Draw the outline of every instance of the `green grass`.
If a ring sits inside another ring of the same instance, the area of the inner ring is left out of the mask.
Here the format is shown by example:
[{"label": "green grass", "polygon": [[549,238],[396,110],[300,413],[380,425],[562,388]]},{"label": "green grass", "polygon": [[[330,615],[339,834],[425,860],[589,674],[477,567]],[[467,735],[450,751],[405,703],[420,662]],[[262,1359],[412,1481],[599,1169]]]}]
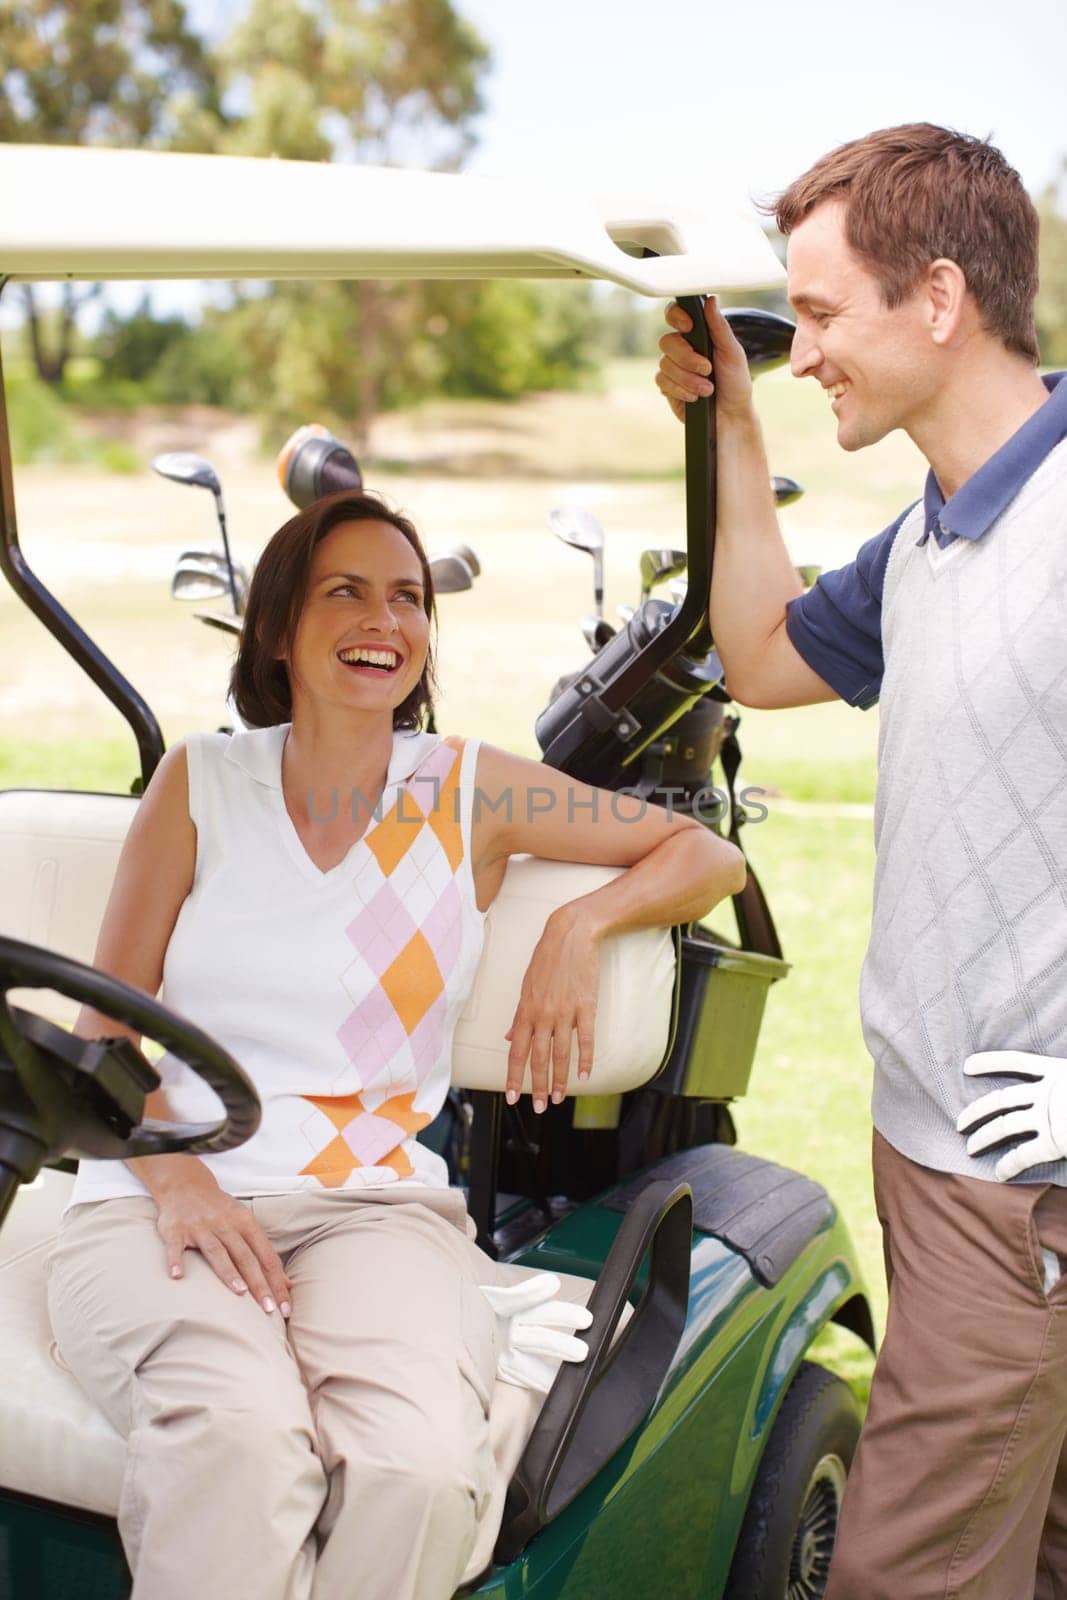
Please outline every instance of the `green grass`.
[{"label": "green grass", "polygon": [[782,711],[759,711],[741,708],[738,738],[744,755],[742,783],[762,787],[793,801],[871,803],[874,797],[878,728],[878,711],[861,712],[838,701]]},{"label": "green grass", "polygon": [[[792,972],[770,991],[749,1095],[734,1108],[742,1146],[809,1174],[825,1184],[842,1213],[855,1244],[879,1326],[884,1322],[885,1292],[879,1231],[871,1192],[869,1103],[871,1067],[860,1032],[858,1005],[859,972],[868,933],[874,858],[871,824],[868,819],[772,814],[767,821],[747,828],[744,844],[766,890]],[[857,1341],[843,1334],[831,1340],[832,1364],[864,1393],[872,1364]]]},{"label": "green grass", "polygon": [[140,769],[135,743],[131,735],[127,738],[29,742],[8,738],[0,739],[0,789],[23,788],[46,788],[127,793]]},{"label": "green grass", "polygon": [[13,458],[17,464],[39,463],[65,466],[96,464],[121,475],[141,471],[144,463],[121,438],[100,437],[82,427],[79,409],[64,396],[40,381],[31,371],[14,363],[5,373]]}]

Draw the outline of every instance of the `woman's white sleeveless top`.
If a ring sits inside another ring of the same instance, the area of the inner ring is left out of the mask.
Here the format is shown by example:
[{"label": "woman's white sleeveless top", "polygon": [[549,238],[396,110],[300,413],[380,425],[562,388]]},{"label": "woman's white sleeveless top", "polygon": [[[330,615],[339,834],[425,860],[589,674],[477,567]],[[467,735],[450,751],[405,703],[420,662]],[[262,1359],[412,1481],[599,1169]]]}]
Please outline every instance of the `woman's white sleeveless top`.
[{"label": "woman's white sleeveless top", "polygon": [[[262,1099],[262,1127],[243,1147],[204,1159],[225,1191],[244,1196],[323,1187],[357,1189],[401,1182],[447,1186],[445,1162],[415,1139],[440,1111],[450,1085],[452,1036],[474,980],[483,942],[484,914],[477,909],[471,861],[471,822],[479,743],[398,731],[382,797],[355,795],[355,806],[374,809],[367,830],[339,864],[324,872],[312,862],[287,812],[280,780],[288,724],[232,734],[196,734],[187,740],[190,814],[198,832],[195,877],[166,950],[161,1000],[217,1039],[247,1071]],[[168,1100],[176,1120],[201,1121],[218,1115],[218,1102],[190,1071],[168,1055],[161,1064]],[[82,1161],[71,1204],[147,1192],[122,1162]]]}]

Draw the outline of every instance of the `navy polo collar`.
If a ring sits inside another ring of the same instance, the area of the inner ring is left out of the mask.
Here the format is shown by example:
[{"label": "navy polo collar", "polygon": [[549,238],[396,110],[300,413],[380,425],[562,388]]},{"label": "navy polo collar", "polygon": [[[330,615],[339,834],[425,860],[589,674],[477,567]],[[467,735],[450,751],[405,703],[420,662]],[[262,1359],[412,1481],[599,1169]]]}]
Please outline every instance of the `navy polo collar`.
[{"label": "navy polo collar", "polygon": [[1067,437],[1067,382],[1061,382],[1067,373],[1046,374],[1042,379],[1051,397],[946,502],[932,470],[928,473],[924,494],[924,529],[916,544],[923,545],[933,531],[939,544],[955,535],[975,541],[981,538],[1008,506],[1052,449]]}]

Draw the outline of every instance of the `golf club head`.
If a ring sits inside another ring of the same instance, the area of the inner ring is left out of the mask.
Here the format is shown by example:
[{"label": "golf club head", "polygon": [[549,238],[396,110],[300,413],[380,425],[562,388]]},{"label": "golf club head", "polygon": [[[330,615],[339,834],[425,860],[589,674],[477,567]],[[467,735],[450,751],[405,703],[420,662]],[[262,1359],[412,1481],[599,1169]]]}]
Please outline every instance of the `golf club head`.
[{"label": "golf club head", "polygon": [[621,604],[616,607],[617,614],[624,625],[628,623],[635,613],[635,607],[625,604]]},{"label": "golf club head", "polygon": [[553,531],[562,541],[591,554],[594,562],[594,596],[596,617],[603,618],[603,595],[604,591],[603,568],[604,530],[597,517],[583,507],[566,506],[553,508],[548,514],[548,522]]},{"label": "golf club head", "polygon": [[[171,582],[171,597],[177,600],[200,600],[225,596],[232,598],[229,579],[229,570],[225,556],[214,551],[184,550],[177,560]],[[249,577],[247,568],[236,562],[233,572],[238,614],[243,614],[247,600]]]},{"label": "golf club head", "polygon": [[752,377],[782,365],[789,360],[795,326],[787,318],[765,310],[753,308],[726,308],[723,314],[745,351]]},{"label": "golf club head", "polygon": [[468,544],[460,542],[451,546],[449,553],[459,556],[467,563],[473,577],[478,577],[481,573],[480,561],[475,552]]},{"label": "golf club head", "polygon": [[450,551],[431,556],[429,562],[435,594],[453,593],[468,590],[473,587],[473,573],[468,561],[456,552]]},{"label": "golf club head", "polygon": [[184,552],[177,563],[171,582],[171,597],[176,600],[195,601],[219,598],[229,594],[229,578],[224,558],[211,552]]},{"label": "golf club head", "polygon": [[353,453],[322,424],[308,424],[297,429],[282,447],[276,463],[279,480],[286,496],[302,510],[323,495],[344,490],[359,492],[363,486],[361,469]]},{"label": "golf club head", "polygon": [[774,475],[771,480],[776,503],[778,507],[786,506],[796,502],[804,494],[804,488],[796,480],[786,476]]},{"label": "golf club head", "polygon": [[583,507],[569,505],[553,508],[548,514],[548,522],[554,533],[564,542],[590,553],[604,548],[604,529],[598,518]]},{"label": "golf club head", "polygon": [[581,631],[592,653],[597,653],[609,640],[615,636],[615,629],[604,617],[591,614],[587,614],[581,620]]},{"label": "golf club head", "polygon": [[208,489],[216,496],[221,496],[221,484],[215,469],[205,459],[188,452],[169,452],[156,456],[150,463],[153,470],[172,481]]},{"label": "golf club head", "polygon": [[640,599],[642,603],[647,599],[655,586],[685,571],[687,564],[686,552],[662,548],[642,551],[640,559],[641,593]]}]

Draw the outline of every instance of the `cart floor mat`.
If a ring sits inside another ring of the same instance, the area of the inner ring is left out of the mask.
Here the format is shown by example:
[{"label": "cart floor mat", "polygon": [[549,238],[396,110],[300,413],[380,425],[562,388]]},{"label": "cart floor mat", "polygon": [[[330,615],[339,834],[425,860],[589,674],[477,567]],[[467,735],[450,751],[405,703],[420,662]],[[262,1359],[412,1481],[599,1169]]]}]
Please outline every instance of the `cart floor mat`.
[{"label": "cart floor mat", "polygon": [[813,1237],[833,1219],[834,1207],[826,1191],[812,1179],[725,1144],[691,1148],[668,1156],[625,1182],[602,1204],[608,1209],[623,1211],[648,1183],[660,1179],[688,1182],[693,1192],[694,1228],[717,1238],[744,1257],[759,1281],[768,1287],[775,1285]]}]

